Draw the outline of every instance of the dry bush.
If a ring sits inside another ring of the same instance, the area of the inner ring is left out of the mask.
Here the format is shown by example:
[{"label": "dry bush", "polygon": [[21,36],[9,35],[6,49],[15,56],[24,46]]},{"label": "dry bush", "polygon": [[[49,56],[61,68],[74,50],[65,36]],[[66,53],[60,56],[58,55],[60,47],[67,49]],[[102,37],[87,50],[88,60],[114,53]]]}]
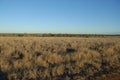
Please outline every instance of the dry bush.
[{"label": "dry bush", "polygon": [[120,71],[120,37],[93,37],[86,38],[78,37],[0,37],[0,79],[3,80],[40,80],[38,79],[45,80],[94,80],[98,79],[98,80],[104,77],[106,78],[109,74],[110,75],[116,74],[119,75]]},{"label": "dry bush", "polygon": [[38,66],[44,67],[48,68],[49,64],[40,56],[39,56],[36,61]]}]

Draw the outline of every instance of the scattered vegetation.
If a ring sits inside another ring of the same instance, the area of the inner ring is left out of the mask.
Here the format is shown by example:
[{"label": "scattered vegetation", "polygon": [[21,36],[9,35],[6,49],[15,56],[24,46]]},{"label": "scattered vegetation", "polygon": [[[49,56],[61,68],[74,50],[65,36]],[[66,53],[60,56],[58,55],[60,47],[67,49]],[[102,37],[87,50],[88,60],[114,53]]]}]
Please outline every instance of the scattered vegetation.
[{"label": "scattered vegetation", "polygon": [[0,33],[0,36],[2,36],[6,37],[4,36],[9,37],[102,37],[111,36],[115,36],[120,37],[120,34],[110,34],[112,35],[108,34],[55,34],[49,33],[43,34],[45,33],[41,34],[37,33],[32,34],[28,33],[30,34],[26,33]]},{"label": "scattered vegetation", "polygon": [[[23,37],[2,37],[1,35],[0,40],[0,80],[106,80],[119,80],[120,78],[120,37],[91,37],[87,38],[83,37]],[[116,76],[118,77],[116,79],[115,75]]]}]

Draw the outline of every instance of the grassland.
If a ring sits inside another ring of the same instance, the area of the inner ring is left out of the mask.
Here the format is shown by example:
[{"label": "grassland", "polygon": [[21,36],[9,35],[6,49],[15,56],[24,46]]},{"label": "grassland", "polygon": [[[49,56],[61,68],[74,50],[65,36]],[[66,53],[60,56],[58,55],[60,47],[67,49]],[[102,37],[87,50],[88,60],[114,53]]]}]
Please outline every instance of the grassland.
[{"label": "grassland", "polygon": [[120,80],[120,37],[111,37],[113,36],[105,37],[87,37],[89,38],[81,37],[2,37],[1,35],[0,40],[0,80]]}]

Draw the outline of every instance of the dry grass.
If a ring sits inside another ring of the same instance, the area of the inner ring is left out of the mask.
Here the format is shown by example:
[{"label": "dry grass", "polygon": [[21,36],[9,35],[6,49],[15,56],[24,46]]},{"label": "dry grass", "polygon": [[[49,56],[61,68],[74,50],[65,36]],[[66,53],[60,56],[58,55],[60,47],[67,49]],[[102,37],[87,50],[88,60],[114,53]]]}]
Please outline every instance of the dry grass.
[{"label": "dry grass", "polygon": [[[112,75],[116,74],[119,76],[120,74],[120,37],[106,37],[102,38],[96,37],[97,38],[92,37],[90,38],[70,37],[0,37],[0,80],[50,80],[94,80],[99,79],[97,80],[105,79],[107,80],[107,76],[109,80],[111,76]],[[117,79],[115,80],[120,79],[120,77],[117,77]],[[112,79],[114,80],[113,76]]]}]

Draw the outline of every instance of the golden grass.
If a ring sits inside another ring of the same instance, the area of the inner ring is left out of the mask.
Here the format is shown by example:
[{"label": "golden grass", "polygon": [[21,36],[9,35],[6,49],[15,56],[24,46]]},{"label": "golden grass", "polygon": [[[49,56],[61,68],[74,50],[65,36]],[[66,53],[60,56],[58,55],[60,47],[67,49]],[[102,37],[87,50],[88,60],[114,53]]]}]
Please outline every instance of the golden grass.
[{"label": "golden grass", "polygon": [[94,37],[85,38],[79,37],[0,37],[0,80],[50,80],[93,80],[98,79],[98,80],[104,77],[106,77],[106,75],[119,74],[120,72],[120,37]]}]

